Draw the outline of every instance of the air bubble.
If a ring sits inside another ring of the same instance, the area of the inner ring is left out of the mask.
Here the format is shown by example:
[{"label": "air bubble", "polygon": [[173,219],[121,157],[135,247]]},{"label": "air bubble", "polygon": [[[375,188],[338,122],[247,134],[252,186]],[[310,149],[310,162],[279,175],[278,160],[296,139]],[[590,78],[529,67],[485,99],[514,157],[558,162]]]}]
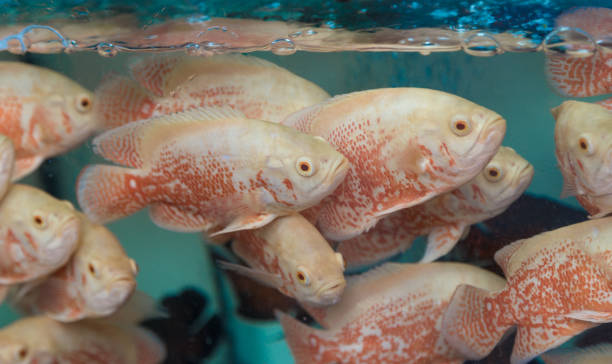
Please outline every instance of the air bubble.
[{"label": "air bubble", "polygon": [[224,49],[224,45],[220,43],[214,42],[205,42],[200,45],[202,46],[205,51],[215,53],[220,53]]},{"label": "air bubble", "polygon": [[282,38],[274,41],[270,43],[272,53],[279,55],[290,55],[296,53],[296,47],[294,43],[290,39],[286,38]]},{"label": "air bubble", "polygon": [[99,55],[103,56],[104,57],[112,57],[117,55],[118,51],[118,50],[113,44],[104,42],[103,43],[99,43],[96,48]]},{"label": "air bubble", "polygon": [[561,27],[548,34],[544,39],[542,43],[543,50],[548,53],[563,54],[575,57],[590,57],[595,53],[597,46],[589,34],[577,28],[565,27]]},{"label": "air bubble", "polygon": [[463,48],[465,52],[471,55],[478,56],[492,56],[503,52],[500,45],[494,37],[490,33],[486,32],[479,31],[469,36],[463,40]]},{"label": "air bubble", "polygon": [[201,51],[201,48],[199,44],[195,43],[190,43],[185,46],[185,50],[186,54],[193,56],[195,56],[200,55]]},{"label": "air bubble", "polygon": [[88,21],[89,19],[89,11],[86,7],[82,6],[77,6],[73,8],[72,7],[71,15],[73,19],[80,21]]},{"label": "air bubble", "polygon": [[312,29],[308,29],[304,34],[305,36],[309,36],[316,35],[317,33],[316,31]]}]

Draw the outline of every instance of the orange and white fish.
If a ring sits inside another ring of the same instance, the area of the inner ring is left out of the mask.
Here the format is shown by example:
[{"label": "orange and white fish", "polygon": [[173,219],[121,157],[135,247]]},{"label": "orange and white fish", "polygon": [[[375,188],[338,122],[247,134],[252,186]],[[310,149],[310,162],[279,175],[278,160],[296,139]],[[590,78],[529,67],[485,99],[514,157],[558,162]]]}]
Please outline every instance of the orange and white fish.
[{"label": "orange and white fish", "polygon": [[545,364],[607,364],[612,363],[612,344],[606,343],[582,348],[560,349],[553,350],[542,355],[541,357]]},{"label": "orange and white fish", "polygon": [[[594,55],[587,57],[581,57],[558,54],[547,54],[547,69],[548,79],[552,86],[561,94],[565,96],[583,97],[608,94],[612,93],[612,52],[600,46]],[[586,7],[568,11],[556,19],[556,27],[567,27],[580,29],[588,33],[596,43],[603,42],[609,42],[612,31],[612,9],[600,7]],[[598,103],[612,112],[612,97]]]},{"label": "orange and white fish", "polygon": [[162,342],[150,332],[135,326],[127,325],[119,325],[97,321],[84,321],[70,324],[58,322],[44,316],[21,319],[0,330],[0,364],[126,364],[159,364],[166,358],[166,349]]},{"label": "orange and white fish", "polygon": [[43,314],[61,322],[69,322],[89,318],[108,316],[116,312],[130,297],[135,290],[138,267],[134,261],[128,257],[117,239],[106,227],[89,222],[83,216],[81,239],[79,247],[74,255],[65,266],[49,276],[39,280],[17,286],[11,289],[9,293],[9,302],[22,312],[29,314]]},{"label": "orange and white fish", "polygon": [[234,54],[209,57],[195,57],[159,56],[144,58],[130,67],[132,79],[116,76],[110,76],[96,89],[96,100],[95,111],[101,125],[107,128],[117,127],[132,121],[183,111],[196,107],[216,107],[227,106],[240,111],[248,118],[274,122],[278,122],[291,113],[329,98],[329,94],[314,84],[270,62],[255,57]]},{"label": "orange and white fish", "polygon": [[428,234],[427,248],[421,262],[433,261],[449,252],[452,248],[469,229],[470,225],[493,217],[502,213],[522,194],[531,182],[534,172],[533,166],[519,155],[511,148],[502,146],[482,172],[469,182],[459,188],[436,197],[420,205],[398,211],[382,219],[374,228],[355,238],[341,242],[336,248],[346,260],[348,268],[360,267],[381,261],[409,248],[416,237]]},{"label": "orange and white fish", "polygon": [[10,138],[0,134],[0,200],[4,197],[9,187],[12,180],[13,171],[15,166],[15,152],[13,144]]},{"label": "orange and white fish", "polygon": [[601,323],[612,322],[612,277],[610,273],[612,265],[612,217],[584,222],[543,233],[527,239],[517,241],[499,250],[495,255],[495,260],[503,270],[507,280],[507,286],[497,292],[488,292],[471,285],[462,285],[458,287],[445,314],[442,325],[442,332],[446,339],[469,359],[478,359],[487,355],[507,330],[516,325],[518,329],[511,358],[511,364],[525,363],[544,352],[560,345],[572,337]]},{"label": "orange and white fish", "polygon": [[300,302],[320,306],[335,304],[340,298],[346,284],[343,273],[344,269],[344,261],[340,253],[335,253],[329,244],[321,235],[315,227],[299,214],[293,214],[276,219],[261,229],[240,231],[235,234],[232,244],[232,250],[243,260],[248,263],[251,268],[227,263],[221,263],[224,267],[235,271],[269,286],[274,287],[284,294],[294,298]]},{"label": "orange and white fish", "polygon": [[214,235],[261,227],[280,216],[311,207],[335,190],[348,172],[348,160],[323,140],[276,123],[248,119],[233,109],[196,109],[128,124],[105,133],[94,139],[94,150],[105,158],[133,168],[98,165],[87,166],[82,172],[77,183],[77,197],[84,212],[95,221],[104,223],[129,215],[149,205],[150,216],[157,225],[170,230],[187,232],[202,231]]},{"label": "orange and white fish", "polygon": [[443,313],[457,285],[467,283],[488,290],[502,289],[505,283],[504,279],[492,273],[470,265],[457,263],[442,263],[408,264],[387,263],[362,275],[348,278],[348,285],[341,300],[338,304],[324,308],[306,308],[326,330],[319,330],[308,326],[284,314],[278,314],[288,344],[297,364],[366,363],[402,364],[461,363],[466,359],[449,345],[439,333]]},{"label": "orange and white fish", "polygon": [[41,190],[25,185],[13,184],[0,202],[0,267],[0,303],[6,293],[8,286],[33,280],[49,274],[64,265],[76,249],[79,241],[80,225],[77,212],[69,202],[58,200]]},{"label": "orange and white fish", "polygon": [[595,218],[607,215],[612,212],[612,112],[598,105],[579,101],[567,101],[552,109],[552,113],[556,120],[555,133],[556,156],[564,181],[562,197],[575,196],[581,205]]},{"label": "orange and white fish", "polygon": [[93,94],[66,77],[48,69],[17,62],[0,62],[0,133],[10,138],[14,145],[16,153],[16,164],[13,174],[14,181],[34,171],[45,159],[65,152],[84,142],[97,128],[93,110]]},{"label": "orange and white fish", "polygon": [[467,182],[483,169],[496,152],[504,136],[506,124],[504,119],[496,113],[460,97],[436,90],[413,88],[391,88],[363,91],[342,95],[290,115],[283,123],[306,133],[323,137],[350,160],[351,166],[345,179],[338,189],[315,208],[316,213],[308,212],[304,214],[316,217],[316,225],[326,238],[333,241],[340,241],[352,238],[371,228],[384,216],[396,211],[422,203],[440,194],[458,187]]}]

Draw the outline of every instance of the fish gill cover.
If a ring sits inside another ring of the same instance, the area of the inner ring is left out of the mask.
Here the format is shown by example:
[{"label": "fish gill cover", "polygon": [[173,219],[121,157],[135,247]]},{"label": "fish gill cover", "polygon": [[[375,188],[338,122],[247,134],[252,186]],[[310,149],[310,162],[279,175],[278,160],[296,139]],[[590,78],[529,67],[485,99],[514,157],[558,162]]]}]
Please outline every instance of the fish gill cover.
[{"label": "fish gill cover", "polygon": [[291,54],[298,50],[319,51],[418,51],[422,53],[463,50],[471,54],[486,56],[509,51],[535,51],[553,47],[568,40],[579,45],[575,47],[590,54],[599,46],[610,47],[610,38],[598,39],[579,29],[556,29],[555,19],[563,12],[585,6],[610,6],[609,0],[579,1],[526,0],[522,1],[448,1],[362,1],[352,0],[318,1],[251,1],[229,2],[221,0],[203,1],[161,1],[138,3],[127,3],[123,1],[30,1],[0,0],[0,25],[0,49],[18,53],[30,52],[49,53],[80,50],[97,50],[102,56],[112,56],[121,51],[152,51],[185,50],[188,54],[205,55],[238,51],[269,50],[278,54]]}]

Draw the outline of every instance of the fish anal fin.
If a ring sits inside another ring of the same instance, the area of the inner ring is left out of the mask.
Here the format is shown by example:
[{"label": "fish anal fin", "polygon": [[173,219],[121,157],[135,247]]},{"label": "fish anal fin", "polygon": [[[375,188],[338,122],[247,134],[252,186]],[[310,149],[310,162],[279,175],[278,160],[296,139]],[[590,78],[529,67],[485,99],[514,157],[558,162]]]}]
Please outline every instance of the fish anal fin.
[{"label": "fish anal fin", "polygon": [[494,258],[495,261],[500,267],[504,273],[505,276],[508,277],[507,269],[509,265],[509,262],[513,254],[520,248],[523,243],[525,239],[521,239],[507,245],[502,248],[495,253]]},{"label": "fish anal fin", "polygon": [[29,157],[24,157],[15,159],[15,165],[12,180],[15,181],[20,179],[31,173],[39,167],[45,159],[43,156],[33,156]]},{"label": "fish anal fin", "polygon": [[181,58],[174,56],[163,55],[161,56],[153,56],[144,58],[130,65],[131,76],[143,87],[156,96],[161,97],[166,96],[170,90],[166,87],[169,79],[177,66],[180,62]]},{"label": "fish anal fin", "polygon": [[580,311],[574,311],[567,314],[565,316],[572,319],[591,322],[596,323],[606,323],[612,321],[612,313],[608,312],[604,312],[588,310],[582,310]]},{"label": "fish anal fin", "polygon": [[277,289],[282,286],[282,281],[279,275],[261,270],[248,267],[223,261],[218,261],[218,265],[222,268],[226,270],[232,271],[244,276],[252,279],[263,285]]},{"label": "fish anal fin", "polygon": [[303,303],[299,303],[317,323],[322,327],[326,329],[330,327],[329,326],[326,319],[327,313],[327,308],[325,307],[321,307],[310,305]]},{"label": "fish anal fin", "polygon": [[572,337],[596,325],[588,322],[562,318],[554,320],[550,320],[547,325],[529,326],[519,326],[517,332],[511,358],[511,364],[522,364],[528,362],[542,353],[560,345]]},{"label": "fish anal fin", "polygon": [[431,262],[446,254],[454,247],[461,237],[466,227],[464,224],[455,223],[444,226],[436,227],[429,233],[425,252],[420,262],[424,263],[427,262]]},{"label": "fish anal fin", "polygon": [[155,204],[151,206],[150,205],[149,214],[153,222],[160,227],[168,230],[180,232],[195,232],[206,231],[213,227],[214,223],[205,217],[204,214],[191,212],[174,205],[164,204]]},{"label": "fish anal fin", "polygon": [[264,226],[273,221],[277,216],[277,215],[266,213],[261,213],[254,215],[249,215],[241,216],[235,219],[221,230],[215,232],[210,234],[211,238],[220,235],[243,230],[256,229]]},{"label": "fish anal fin", "polygon": [[141,364],[148,363],[162,363],[166,357],[167,353],[164,343],[155,335],[149,331],[139,327],[131,327],[136,338],[137,363]]},{"label": "fish anal fin", "polygon": [[42,314],[62,322],[70,322],[78,320],[84,317],[85,313],[79,298],[71,295],[68,288],[69,284],[67,281],[52,276],[25,294],[19,302],[12,302],[18,309],[29,314]]}]

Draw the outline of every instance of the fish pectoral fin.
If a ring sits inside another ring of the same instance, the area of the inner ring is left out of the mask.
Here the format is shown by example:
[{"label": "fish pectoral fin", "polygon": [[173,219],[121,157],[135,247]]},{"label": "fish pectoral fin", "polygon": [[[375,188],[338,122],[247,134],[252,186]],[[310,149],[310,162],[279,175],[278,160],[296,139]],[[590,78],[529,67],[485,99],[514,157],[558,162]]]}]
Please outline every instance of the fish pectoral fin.
[{"label": "fish pectoral fin", "polygon": [[15,181],[20,179],[31,173],[35,170],[41,165],[45,158],[41,156],[31,156],[33,157],[19,158],[15,159],[15,166],[14,168],[12,180]]},{"label": "fish pectoral fin", "polygon": [[568,318],[596,323],[605,323],[609,322],[612,318],[612,313],[606,312],[602,312],[587,310],[580,311],[575,311],[565,315]]},{"label": "fish pectoral fin", "polygon": [[282,282],[281,277],[277,274],[270,273],[265,271],[236,264],[231,263],[224,261],[217,261],[218,265],[223,269],[232,271],[244,276],[252,279],[264,285],[274,288],[278,288],[282,286]]},{"label": "fish pectoral fin", "polygon": [[424,263],[427,262],[431,262],[446,254],[454,247],[461,237],[466,227],[466,224],[451,224],[449,225],[434,228],[429,234],[428,237],[426,250],[423,257],[420,262]]},{"label": "fish pectoral fin", "polygon": [[242,230],[246,230],[259,228],[264,226],[273,221],[278,215],[272,214],[262,213],[257,215],[252,215],[242,216],[235,219],[228,225],[224,228],[209,235],[212,237]]},{"label": "fish pectoral fin", "polygon": [[179,207],[173,205],[163,204],[157,204],[150,206],[149,214],[153,222],[158,226],[168,230],[180,232],[195,232],[206,231],[214,226],[214,223],[205,217],[200,213],[196,213],[182,209]]},{"label": "fish pectoral fin", "polygon": [[510,260],[512,256],[521,246],[525,239],[521,239],[507,245],[506,245],[495,253],[494,258],[495,261],[500,267],[503,271],[505,276],[508,276],[507,272],[507,268]]},{"label": "fish pectoral fin", "polygon": [[574,182],[567,178],[563,178],[563,186],[562,191],[560,195],[560,198],[566,198],[571,196],[575,196],[579,194],[577,190],[577,188]]}]

